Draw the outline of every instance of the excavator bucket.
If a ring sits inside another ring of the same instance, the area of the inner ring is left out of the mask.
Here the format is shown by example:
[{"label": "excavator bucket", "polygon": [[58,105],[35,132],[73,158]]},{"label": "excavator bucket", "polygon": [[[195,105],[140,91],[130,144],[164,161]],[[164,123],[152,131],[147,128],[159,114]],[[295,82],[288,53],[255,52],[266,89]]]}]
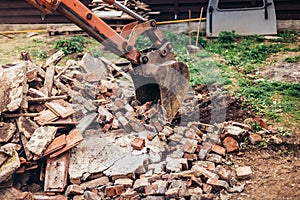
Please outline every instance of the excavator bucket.
[{"label": "excavator bucket", "polygon": [[131,73],[132,78],[135,86],[137,99],[142,103],[150,101],[160,101],[164,117],[168,122],[172,121],[178,111],[183,100],[188,90],[190,77],[189,71],[187,66],[183,63],[172,60],[161,64],[150,63],[142,66],[136,67]]}]

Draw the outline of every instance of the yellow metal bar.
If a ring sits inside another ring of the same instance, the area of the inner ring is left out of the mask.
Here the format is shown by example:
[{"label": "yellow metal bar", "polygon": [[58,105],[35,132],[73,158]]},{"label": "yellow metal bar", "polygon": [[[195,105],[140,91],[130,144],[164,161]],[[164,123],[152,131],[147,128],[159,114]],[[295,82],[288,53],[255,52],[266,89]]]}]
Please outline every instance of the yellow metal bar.
[{"label": "yellow metal bar", "polygon": [[[165,21],[157,22],[158,25],[168,24],[177,23],[191,22],[198,21],[200,20],[200,18],[192,18],[194,19],[189,19],[177,20]],[[206,18],[201,18],[201,20],[202,21],[206,20]]]}]

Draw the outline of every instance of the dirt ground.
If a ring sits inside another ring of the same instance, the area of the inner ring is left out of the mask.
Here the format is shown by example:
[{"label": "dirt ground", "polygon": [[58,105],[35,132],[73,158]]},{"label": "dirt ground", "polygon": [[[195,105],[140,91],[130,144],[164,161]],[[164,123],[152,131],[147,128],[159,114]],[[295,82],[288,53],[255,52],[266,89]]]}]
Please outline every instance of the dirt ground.
[{"label": "dirt ground", "polygon": [[299,52],[288,52],[286,53],[281,53],[271,57],[270,60],[277,60],[272,65],[266,66],[258,72],[259,75],[264,78],[274,81],[289,82],[299,83],[300,81],[300,63],[288,63],[283,61],[288,57],[299,55]]},{"label": "dirt ground", "polygon": [[[248,148],[237,155],[228,155],[228,162],[233,166],[251,166],[253,173],[251,179],[241,181],[246,183],[245,190],[241,193],[232,195],[230,199],[250,200],[273,199],[292,199],[290,200],[300,199],[300,155],[299,151],[300,147],[300,137],[296,136],[290,140],[292,141],[283,142],[279,145],[275,144],[271,144],[266,148],[257,147]],[[285,57],[296,55],[296,53],[288,53],[276,57],[276,62],[262,69],[258,73],[263,77],[272,80],[291,82],[300,82],[300,63],[292,63],[292,64],[284,62]],[[29,44],[33,38],[27,38],[26,35],[16,36],[12,39],[7,38],[0,35],[0,64],[6,63],[7,64],[20,59],[20,48]],[[39,39],[51,41],[52,40],[44,36]],[[241,117],[240,114],[231,113],[231,116]]]}]

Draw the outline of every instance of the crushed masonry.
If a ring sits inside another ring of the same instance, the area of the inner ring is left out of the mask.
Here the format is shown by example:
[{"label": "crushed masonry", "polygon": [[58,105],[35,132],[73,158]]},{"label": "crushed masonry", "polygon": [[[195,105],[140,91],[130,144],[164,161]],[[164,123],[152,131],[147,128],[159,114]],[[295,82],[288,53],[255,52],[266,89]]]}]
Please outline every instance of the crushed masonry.
[{"label": "crushed masonry", "polygon": [[[72,65],[61,67],[56,65],[63,55],[59,51],[42,66],[26,61],[5,68],[1,67],[0,106],[0,188],[0,198],[14,199],[16,194],[21,199],[115,199],[166,199],[179,198],[198,199],[213,199],[221,195],[225,198],[234,192],[242,192],[245,186],[236,181],[231,181],[233,177],[238,180],[251,178],[253,171],[249,166],[235,168],[226,164],[226,154],[240,151],[240,142],[249,139],[250,144],[258,144],[262,139],[261,134],[253,133],[250,125],[231,121],[209,124],[194,120],[194,113],[189,113],[202,98],[205,103],[205,94],[194,97],[194,93],[190,94],[180,111],[182,116],[192,120],[188,122],[169,124],[162,118],[160,107],[154,102],[138,103],[134,97],[134,87],[124,72],[105,58],[95,58],[87,53],[81,61],[72,61]],[[29,187],[31,191],[21,192],[21,186],[28,184],[30,180],[35,180]],[[267,129],[265,121],[260,118],[254,119]],[[15,175],[19,177],[17,187],[13,184]],[[113,77],[123,75],[125,79]],[[200,86],[194,90],[201,90]]]}]

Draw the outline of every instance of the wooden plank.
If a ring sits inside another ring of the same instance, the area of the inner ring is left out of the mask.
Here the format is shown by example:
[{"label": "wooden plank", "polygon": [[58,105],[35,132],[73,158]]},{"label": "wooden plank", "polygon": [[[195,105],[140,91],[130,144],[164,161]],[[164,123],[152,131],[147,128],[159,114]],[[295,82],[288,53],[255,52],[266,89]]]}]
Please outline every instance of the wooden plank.
[{"label": "wooden plank", "polygon": [[48,67],[46,71],[46,75],[43,88],[42,87],[43,92],[46,96],[50,97],[51,95],[53,84],[55,72],[55,67],[53,66],[49,66],[51,67]]},{"label": "wooden plank", "polygon": [[65,118],[71,115],[75,112],[71,105],[67,102],[61,99],[57,100],[54,100],[50,102],[45,103],[45,106],[51,110],[54,113],[59,116],[63,118]]}]

